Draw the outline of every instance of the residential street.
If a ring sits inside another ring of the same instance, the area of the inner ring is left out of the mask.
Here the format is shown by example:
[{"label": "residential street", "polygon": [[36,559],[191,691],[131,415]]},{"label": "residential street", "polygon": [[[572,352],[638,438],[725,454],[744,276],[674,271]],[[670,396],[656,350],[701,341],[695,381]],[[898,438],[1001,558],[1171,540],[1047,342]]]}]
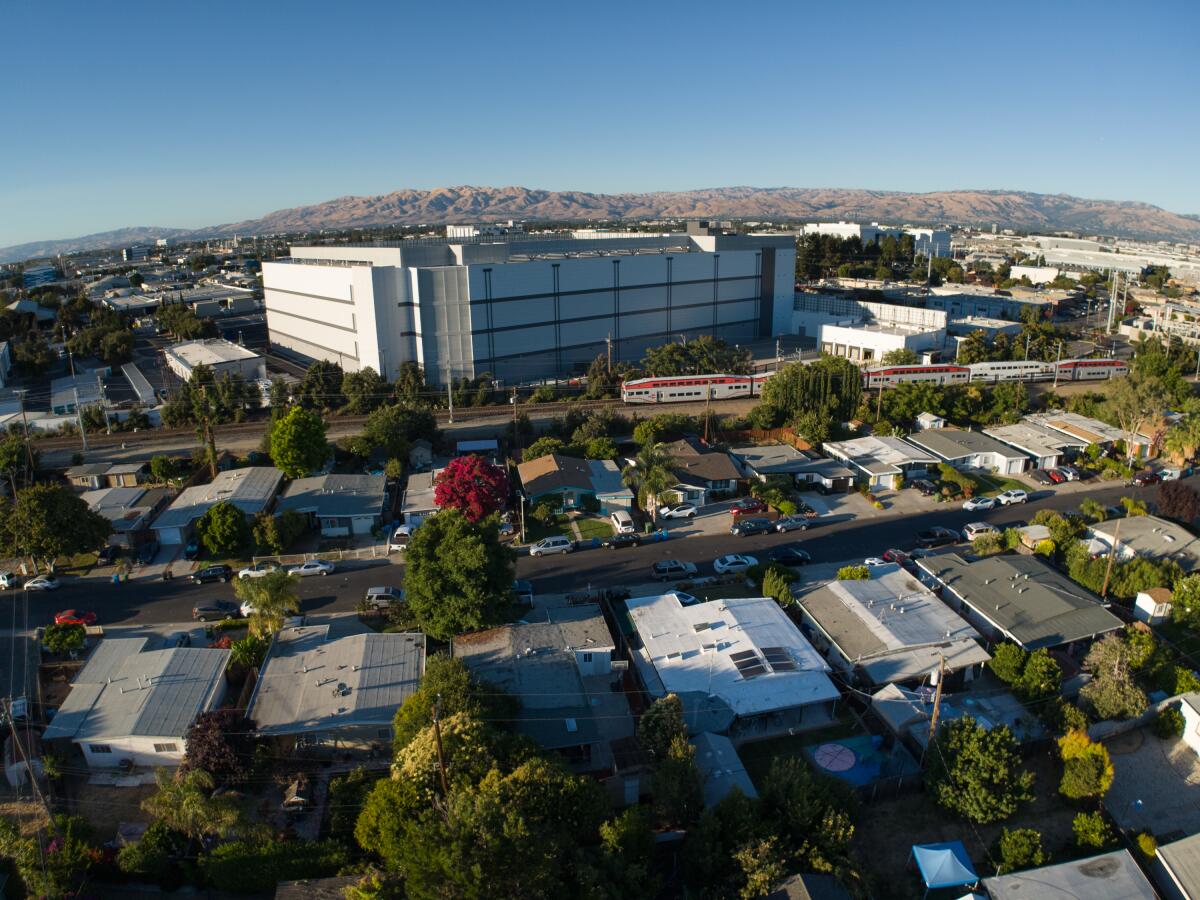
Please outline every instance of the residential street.
[{"label": "residential street", "polygon": [[[671,558],[697,563],[701,575],[712,575],[712,559],[727,553],[746,553],[760,557],[774,547],[799,543],[819,562],[858,560],[892,547],[908,549],[914,546],[913,535],[936,524],[959,529],[968,522],[983,520],[1000,524],[1017,520],[1029,521],[1038,509],[1075,510],[1086,496],[1113,506],[1125,495],[1153,501],[1155,487],[1135,488],[1109,482],[1090,490],[1081,484],[1057,493],[1041,489],[1028,504],[984,513],[964,511],[958,504],[947,504],[916,515],[899,513],[871,518],[837,520],[837,516],[821,519],[805,533],[773,534],[741,538],[725,534],[698,535],[621,550],[588,549],[565,555],[538,558],[520,557],[517,563],[517,577],[532,580],[537,593],[558,593],[619,585],[645,584],[654,561]],[[192,585],[188,580],[127,582],[117,586],[94,578],[84,581],[68,578],[57,592],[29,594],[29,622],[31,626],[49,624],[55,611],[72,607],[96,612],[100,625],[179,623],[190,622],[192,605],[201,600],[234,598],[231,584]],[[403,566],[381,560],[352,563],[330,576],[303,578],[299,590],[306,615],[352,611],[369,586],[403,584]],[[11,621],[15,602],[19,621],[22,590],[0,592],[0,622]],[[1197,486],[1199,476],[1187,480]]]}]

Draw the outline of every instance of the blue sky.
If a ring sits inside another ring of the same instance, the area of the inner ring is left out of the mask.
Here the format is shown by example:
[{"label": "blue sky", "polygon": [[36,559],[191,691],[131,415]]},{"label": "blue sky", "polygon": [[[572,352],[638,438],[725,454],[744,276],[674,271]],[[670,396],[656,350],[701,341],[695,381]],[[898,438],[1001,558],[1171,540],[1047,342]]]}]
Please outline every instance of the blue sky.
[{"label": "blue sky", "polygon": [[346,195],[463,184],[609,192],[685,189],[732,185],[871,188],[915,191],[1000,188],[1150,202],[1178,212],[1200,213],[1200,86],[1193,58],[1200,8],[1195,2],[1124,4],[1055,2],[1023,3],[500,3],[263,3],[9,3],[2,17],[9,40],[0,59],[0,245],[83,234],[128,225],[199,227]]}]

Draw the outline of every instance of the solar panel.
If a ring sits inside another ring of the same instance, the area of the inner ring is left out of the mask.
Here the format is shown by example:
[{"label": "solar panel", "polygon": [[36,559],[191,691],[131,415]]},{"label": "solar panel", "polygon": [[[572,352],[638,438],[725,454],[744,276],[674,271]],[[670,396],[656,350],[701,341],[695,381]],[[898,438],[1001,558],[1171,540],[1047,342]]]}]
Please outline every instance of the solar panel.
[{"label": "solar panel", "polygon": [[772,669],[776,672],[787,671],[797,671],[797,666],[792,660],[781,660],[779,661],[770,661]]},{"label": "solar panel", "polygon": [[734,653],[730,655],[730,659],[736,663],[750,659],[757,659],[757,654],[752,650],[747,650]]},{"label": "solar panel", "polygon": [[758,675],[766,674],[767,670],[763,665],[758,664],[743,668],[739,668],[739,672],[745,680]]}]

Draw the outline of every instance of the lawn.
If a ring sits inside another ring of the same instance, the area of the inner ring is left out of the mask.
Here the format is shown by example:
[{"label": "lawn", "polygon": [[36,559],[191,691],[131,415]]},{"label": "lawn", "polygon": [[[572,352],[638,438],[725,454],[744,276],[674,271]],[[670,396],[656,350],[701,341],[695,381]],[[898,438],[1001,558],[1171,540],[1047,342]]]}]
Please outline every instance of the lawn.
[{"label": "lawn", "polygon": [[981,489],[979,493],[987,495],[994,495],[1009,490],[1026,490],[1027,486],[1019,481],[1003,476],[970,472],[969,474],[979,485]]},{"label": "lawn", "polygon": [[544,538],[561,535],[573,538],[573,534],[569,527],[566,516],[557,516],[550,525],[544,525],[530,517],[526,519],[526,543],[533,543]]},{"label": "lawn", "polygon": [[1189,658],[1194,658],[1200,654],[1200,637],[1188,629],[1174,622],[1164,622],[1155,628],[1161,638],[1173,645],[1180,655]]},{"label": "lawn", "polygon": [[55,562],[55,569],[58,574],[77,575],[84,575],[97,564],[98,556],[96,552],[89,552],[67,557],[60,557]]},{"label": "lawn", "polygon": [[596,539],[603,540],[613,535],[612,525],[605,519],[588,517],[575,520],[583,540]]},{"label": "lawn", "polygon": [[839,714],[838,721],[824,728],[801,732],[741,745],[738,749],[738,754],[755,785],[760,787],[774,759],[788,757],[802,757],[802,749],[806,746],[834,741],[862,733],[853,714],[843,709]]}]

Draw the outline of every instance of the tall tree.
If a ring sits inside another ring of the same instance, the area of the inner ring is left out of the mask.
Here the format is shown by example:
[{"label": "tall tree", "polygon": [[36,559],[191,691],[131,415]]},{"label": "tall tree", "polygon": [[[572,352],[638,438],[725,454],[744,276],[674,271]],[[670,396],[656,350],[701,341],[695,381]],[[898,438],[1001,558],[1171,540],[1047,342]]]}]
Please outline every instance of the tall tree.
[{"label": "tall tree", "polygon": [[650,513],[652,523],[657,521],[657,513],[660,502],[665,502],[673,487],[680,482],[673,470],[673,458],[666,452],[664,444],[659,443],[642,447],[632,464],[625,467],[622,471],[622,481],[636,492],[639,503],[643,509]]},{"label": "tall tree", "polygon": [[289,478],[300,478],[311,474],[320,468],[330,456],[331,449],[326,439],[326,425],[319,414],[302,407],[292,407],[271,426],[270,436],[271,456],[276,466]]},{"label": "tall tree", "polygon": [[294,394],[298,402],[308,408],[333,410],[343,405],[345,399],[341,390],[344,374],[342,368],[338,364],[323,360],[317,360],[309,366],[303,378],[295,390]]},{"label": "tall tree", "polygon": [[505,506],[508,494],[508,481],[504,470],[480,456],[473,454],[452,459],[435,478],[434,502],[442,509],[457,509],[471,522],[476,522],[497,512]]},{"label": "tall tree", "polygon": [[300,579],[297,575],[277,570],[259,577],[238,579],[234,584],[234,590],[237,597],[253,609],[252,624],[254,631],[259,634],[271,634],[279,630],[285,618],[299,611],[300,601],[296,590]]},{"label": "tall tree", "polygon": [[346,410],[355,414],[366,414],[387,402],[390,394],[390,386],[371,366],[356,371],[346,373],[342,379],[341,390],[346,399]]},{"label": "tall tree", "polygon": [[1124,433],[1127,451],[1130,458],[1134,457],[1133,449],[1139,435],[1158,428],[1166,408],[1167,396],[1165,388],[1159,379],[1132,374],[1111,381],[1106,392],[1105,408]]},{"label": "tall tree", "polygon": [[17,491],[15,501],[0,500],[0,548],[9,555],[28,558],[52,570],[57,558],[95,550],[102,547],[112,530],[109,520],[92,511],[82,499],[63,485],[38,484]]},{"label": "tall tree", "polygon": [[638,724],[638,738],[644,750],[657,760],[665,759],[672,743],[678,737],[687,738],[687,728],[684,718],[682,701],[677,695],[672,693],[658,699],[642,714]]},{"label": "tall tree", "polygon": [[1156,502],[1160,514],[1189,526],[1200,516],[1200,496],[1194,488],[1180,481],[1168,481],[1160,484],[1156,493]]},{"label": "tall tree", "polygon": [[251,531],[243,511],[228,501],[221,501],[208,509],[196,524],[196,531],[203,546],[212,556],[231,556],[246,547],[251,537]]},{"label": "tall tree", "polygon": [[193,841],[198,841],[209,836],[223,836],[233,830],[240,820],[240,814],[232,797],[211,795],[215,782],[212,775],[200,769],[193,769],[185,772],[162,768],[155,771],[157,792],[141,802],[143,810]]},{"label": "tall tree", "polygon": [[430,410],[396,404],[382,407],[369,414],[365,423],[362,438],[371,449],[382,448],[391,458],[402,458],[407,455],[411,442],[421,438],[433,442],[437,436],[436,422]]},{"label": "tall tree", "polygon": [[1032,799],[1033,773],[1022,769],[1018,748],[1010,730],[1005,725],[988,729],[971,717],[965,716],[942,725],[932,747],[929,783],[939,804],[971,821],[983,824],[1002,820],[1011,816],[1021,803]]}]

